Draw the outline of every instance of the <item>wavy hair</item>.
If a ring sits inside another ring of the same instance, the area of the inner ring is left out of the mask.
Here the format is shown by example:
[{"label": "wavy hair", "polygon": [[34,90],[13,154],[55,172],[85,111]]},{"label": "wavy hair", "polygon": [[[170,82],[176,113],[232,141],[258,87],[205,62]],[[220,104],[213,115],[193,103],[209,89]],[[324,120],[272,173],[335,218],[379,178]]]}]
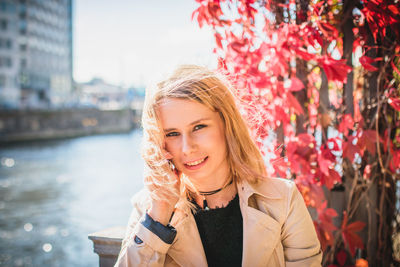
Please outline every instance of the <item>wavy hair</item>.
[{"label": "wavy hair", "polygon": [[266,176],[266,168],[261,153],[250,135],[249,130],[236,105],[233,88],[224,75],[196,65],[182,65],[175,70],[172,75],[152,88],[147,88],[142,118],[142,124],[144,132],[142,147],[142,156],[147,164],[145,172],[145,184],[151,187],[150,193],[152,198],[165,199],[172,195],[182,197],[186,195],[188,188],[191,188],[191,182],[183,174],[181,178],[181,187],[179,193],[172,185],[175,181],[168,161],[163,154],[164,140],[165,136],[157,114],[157,109],[161,100],[165,98],[176,98],[196,101],[219,113],[223,121],[227,148],[227,158],[230,174],[235,182],[246,180],[251,183],[255,183]]}]

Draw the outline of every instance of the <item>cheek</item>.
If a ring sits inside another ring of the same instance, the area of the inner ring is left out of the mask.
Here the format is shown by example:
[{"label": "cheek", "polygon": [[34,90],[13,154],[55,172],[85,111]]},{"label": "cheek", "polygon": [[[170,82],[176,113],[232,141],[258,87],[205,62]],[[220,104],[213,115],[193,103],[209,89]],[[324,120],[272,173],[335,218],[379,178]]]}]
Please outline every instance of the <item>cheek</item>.
[{"label": "cheek", "polygon": [[173,157],[176,157],[177,156],[178,146],[177,142],[174,140],[166,140],[165,143],[165,148],[168,152],[172,154]]},{"label": "cheek", "polygon": [[212,131],[207,134],[200,137],[198,141],[201,147],[206,147],[206,148],[216,152],[219,152],[220,149],[225,150],[226,145],[225,136],[218,131]]}]

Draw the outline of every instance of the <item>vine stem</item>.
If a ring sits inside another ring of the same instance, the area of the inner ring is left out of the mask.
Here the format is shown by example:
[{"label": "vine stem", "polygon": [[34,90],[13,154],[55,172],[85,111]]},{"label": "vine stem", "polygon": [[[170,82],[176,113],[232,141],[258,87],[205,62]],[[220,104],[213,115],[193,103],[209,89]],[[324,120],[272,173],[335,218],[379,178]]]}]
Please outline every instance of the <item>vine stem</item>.
[{"label": "vine stem", "polygon": [[367,187],[364,192],[361,193],[360,197],[356,200],[355,204],[351,206],[352,209],[350,213],[349,211],[348,218],[348,219],[352,218],[352,217],[354,214],[362,199],[366,196],[370,189],[373,184],[374,184],[375,180],[376,177],[374,177],[372,181],[367,185]]},{"label": "vine stem", "polygon": [[389,63],[393,60],[393,56],[391,59],[386,61],[384,65],[382,66],[381,67],[377,80],[377,96],[376,94],[377,100],[377,111],[375,115],[375,124],[376,142],[378,157],[378,161],[381,168],[381,172],[385,177],[385,173],[390,174],[388,175],[398,177],[383,165],[382,154],[380,147],[379,137],[379,112],[381,107],[379,93],[380,95],[380,89],[382,76]]},{"label": "vine stem", "polygon": [[351,205],[353,197],[354,192],[357,185],[358,177],[358,173],[356,170],[355,174],[355,178],[354,176],[353,181],[351,189],[349,195],[349,197],[347,205],[346,211],[349,212],[351,208]]}]

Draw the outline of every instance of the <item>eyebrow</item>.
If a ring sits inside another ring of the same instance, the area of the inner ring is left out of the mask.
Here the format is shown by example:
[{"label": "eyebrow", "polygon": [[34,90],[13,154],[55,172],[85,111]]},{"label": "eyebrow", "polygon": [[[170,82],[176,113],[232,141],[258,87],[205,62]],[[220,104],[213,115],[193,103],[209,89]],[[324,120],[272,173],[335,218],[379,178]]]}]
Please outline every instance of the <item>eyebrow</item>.
[{"label": "eyebrow", "polygon": [[[188,125],[193,125],[203,121],[211,120],[211,118],[203,118],[199,119],[195,121],[194,121]],[[169,129],[164,129],[164,132],[168,132],[173,131],[178,129],[174,128],[167,128]]]}]

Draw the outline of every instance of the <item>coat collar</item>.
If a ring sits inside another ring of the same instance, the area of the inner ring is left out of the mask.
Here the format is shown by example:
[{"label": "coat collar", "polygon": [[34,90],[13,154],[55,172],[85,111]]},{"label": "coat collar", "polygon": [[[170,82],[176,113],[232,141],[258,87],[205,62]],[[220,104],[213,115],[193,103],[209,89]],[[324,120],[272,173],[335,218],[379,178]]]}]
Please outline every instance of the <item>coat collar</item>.
[{"label": "coat collar", "polygon": [[283,195],[281,191],[271,182],[270,178],[266,178],[265,180],[260,181],[257,183],[250,183],[246,181],[242,181],[238,183],[237,184],[238,191],[240,196],[240,191],[242,192],[241,195],[242,199],[246,201],[246,203],[248,203],[248,199],[253,195],[258,195],[263,197],[267,199],[279,199],[283,198]]},{"label": "coat collar", "polygon": [[[243,219],[243,247],[242,266],[261,266],[268,262],[276,246],[280,239],[281,226],[276,220],[269,215],[265,202],[273,199],[276,200],[283,198],[282,192],[277,189],[273,183],[268,180],[255,184],[251,184],[245,181],[237,183],[238,192],[240,201],[240,207]],[[188,266],[207,266],[207,262],[199,233],[197,229],[196,222],[189,208],[181,210],[174,215],[171,223],[176,228],[178,233],[174,243],[169,250],[169,254],[179,265]]]}]

